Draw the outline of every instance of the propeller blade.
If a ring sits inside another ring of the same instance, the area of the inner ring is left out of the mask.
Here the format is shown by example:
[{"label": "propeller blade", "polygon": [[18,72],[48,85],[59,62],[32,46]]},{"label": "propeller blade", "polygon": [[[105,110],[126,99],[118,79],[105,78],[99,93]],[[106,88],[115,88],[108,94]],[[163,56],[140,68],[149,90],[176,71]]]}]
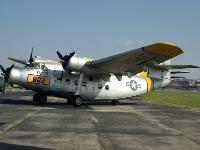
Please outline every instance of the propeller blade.
[{"label": "propeller blade", "polygon": [[60,52],[58,51],[57,50],[57,54],[60,59],[63,60],[64,58]]},{"label": "propeller blade", "polygon": [[74,56],[75,52],[70,53],[69,55],[65,55],[63,58],[62,54],[58,51],[57,50],[57,54],[61,61],[62,65],[62,66],[64,69],[68,66],[70,59]]},{"label": "propeller blade", "polygon": [[3,66],[1,64],[0,66],[1,70],[4,74],[5,72],[5,70]]},{"label": "propeller blade", "polygon": [[70,54],[68,57],[68,60],[72,58],[74,56],[75,52],[73,52],[71,53]]},{"label": "propeller blade", "polygon": [[70,59],[74,56],[75,52],[70,53],[69,55],[65,55],[64,57],[64,61],[68,63]]},{"label": "propeller blade", "polygon": [[4,81],[2,89],[2,93],[4,94],[5,92],[5,88],[6,82],[7,82],[9,78],[10,72],[14,66],[14,64],[10,67],[9,67],[5,70],[3,66],[1,64],[0,67],[3,73],[2,74],[3,78],[4,76]]},{"label": "propeller blade", "polygon": [[4,78],[5,80],[5,82],[7,82],[9,77],[10,72],[14,66],[14,63],[12,66],[6,69]]},{"label": "propeller blade", "polygon": [[33,55],[32,57],[33,53],[33,48],[32,46],[31,54],[29,59],[29,63],[32,64],[34,60],[33,59]]}]

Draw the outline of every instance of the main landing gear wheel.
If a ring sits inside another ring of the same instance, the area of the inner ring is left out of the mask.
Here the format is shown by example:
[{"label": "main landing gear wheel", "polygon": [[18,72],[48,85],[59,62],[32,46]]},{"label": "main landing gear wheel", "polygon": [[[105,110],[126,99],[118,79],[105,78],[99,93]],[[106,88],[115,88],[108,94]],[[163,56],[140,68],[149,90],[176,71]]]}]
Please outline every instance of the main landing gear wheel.
[{"label": "main landing gear wheel", "polygon": [[119,100],[112,100],[111,104],[114,105],[118,105],[119,104]]},{"label": "main landing gear wheel", "polygon": [[35,94],[33,97],[33,102],[38,102],[42,105],[46,104],[47,98],[48,97],[44,94]]},{"label": "main landing gear wheel", "polygon": [[81,107],[83,103],[83,101],[81,97],[82,96],[75,96],[74,101],[74,105],[73,103],[74,107]]}]

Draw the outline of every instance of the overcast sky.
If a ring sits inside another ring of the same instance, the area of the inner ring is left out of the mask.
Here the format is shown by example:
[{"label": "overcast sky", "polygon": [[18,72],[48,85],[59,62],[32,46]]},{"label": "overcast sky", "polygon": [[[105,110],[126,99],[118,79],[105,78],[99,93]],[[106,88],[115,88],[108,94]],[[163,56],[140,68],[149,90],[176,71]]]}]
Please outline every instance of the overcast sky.
[{"label": "overcast sky", "polygon": [[[153,43],[161,41],[166,41],[174,43],[184,50],[185,53],[172,60],[173,64],[189,64],[200,65],[200,53],[199,49],[200,39],[200,0],[110,0],[38,0],[0,0],[0,63],[5,66],[9,66],[13,63],[6,58],[9,56],[15,56],[21,58],[26,58],[30,55],[31,47],[34,46],[34,54],[39,55],[45,58],[59,60],[55,51],[59,50],[64,53],[68,53],[74,50],[81,55],[88,56],[98,59]],[[192,69],[190,74],[186,77],[193,78],[200,78],[200,69]]]}]

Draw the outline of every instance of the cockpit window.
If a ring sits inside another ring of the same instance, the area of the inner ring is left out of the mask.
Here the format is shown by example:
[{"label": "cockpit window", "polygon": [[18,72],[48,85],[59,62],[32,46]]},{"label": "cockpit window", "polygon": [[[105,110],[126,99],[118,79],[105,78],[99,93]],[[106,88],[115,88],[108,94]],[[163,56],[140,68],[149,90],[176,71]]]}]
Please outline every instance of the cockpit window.
[{"label": "cockpit window", "polygon": [[47,71],[48,69],[45,65],[41,65],[41,68],[43,71]]},{"label": "cockpit window", "polygon": [[41,65],[41,69],[44,70],[45,66],[46,65]]},{"label": "cockpit window", "polygon": [[40,68],[40,65],[37,63],[32,63],[30,66],[30,67],[35,68]]}]

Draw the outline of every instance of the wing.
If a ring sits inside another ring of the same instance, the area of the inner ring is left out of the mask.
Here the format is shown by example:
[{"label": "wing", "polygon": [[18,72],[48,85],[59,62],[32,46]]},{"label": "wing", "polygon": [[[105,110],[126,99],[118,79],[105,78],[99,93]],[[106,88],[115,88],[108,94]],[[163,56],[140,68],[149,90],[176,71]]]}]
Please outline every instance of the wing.
[{"label": "wing", "polygon": [[94,61],[87,65],[93,72],[98,73],[104,74],[105,73],[113,73],[117,75],[123,75],[129,73],[127,72],[131,73],[136,74],[141,72],[144,68],[144,66],[147,66],[153,64],[159,64],[180,54],[184,52],[178,47],[174,45],[167,43],[162,42],[164,43],[157,43],[139,48],[134,50],[131,50],[127,52],[112,56],[102,59]]}]

